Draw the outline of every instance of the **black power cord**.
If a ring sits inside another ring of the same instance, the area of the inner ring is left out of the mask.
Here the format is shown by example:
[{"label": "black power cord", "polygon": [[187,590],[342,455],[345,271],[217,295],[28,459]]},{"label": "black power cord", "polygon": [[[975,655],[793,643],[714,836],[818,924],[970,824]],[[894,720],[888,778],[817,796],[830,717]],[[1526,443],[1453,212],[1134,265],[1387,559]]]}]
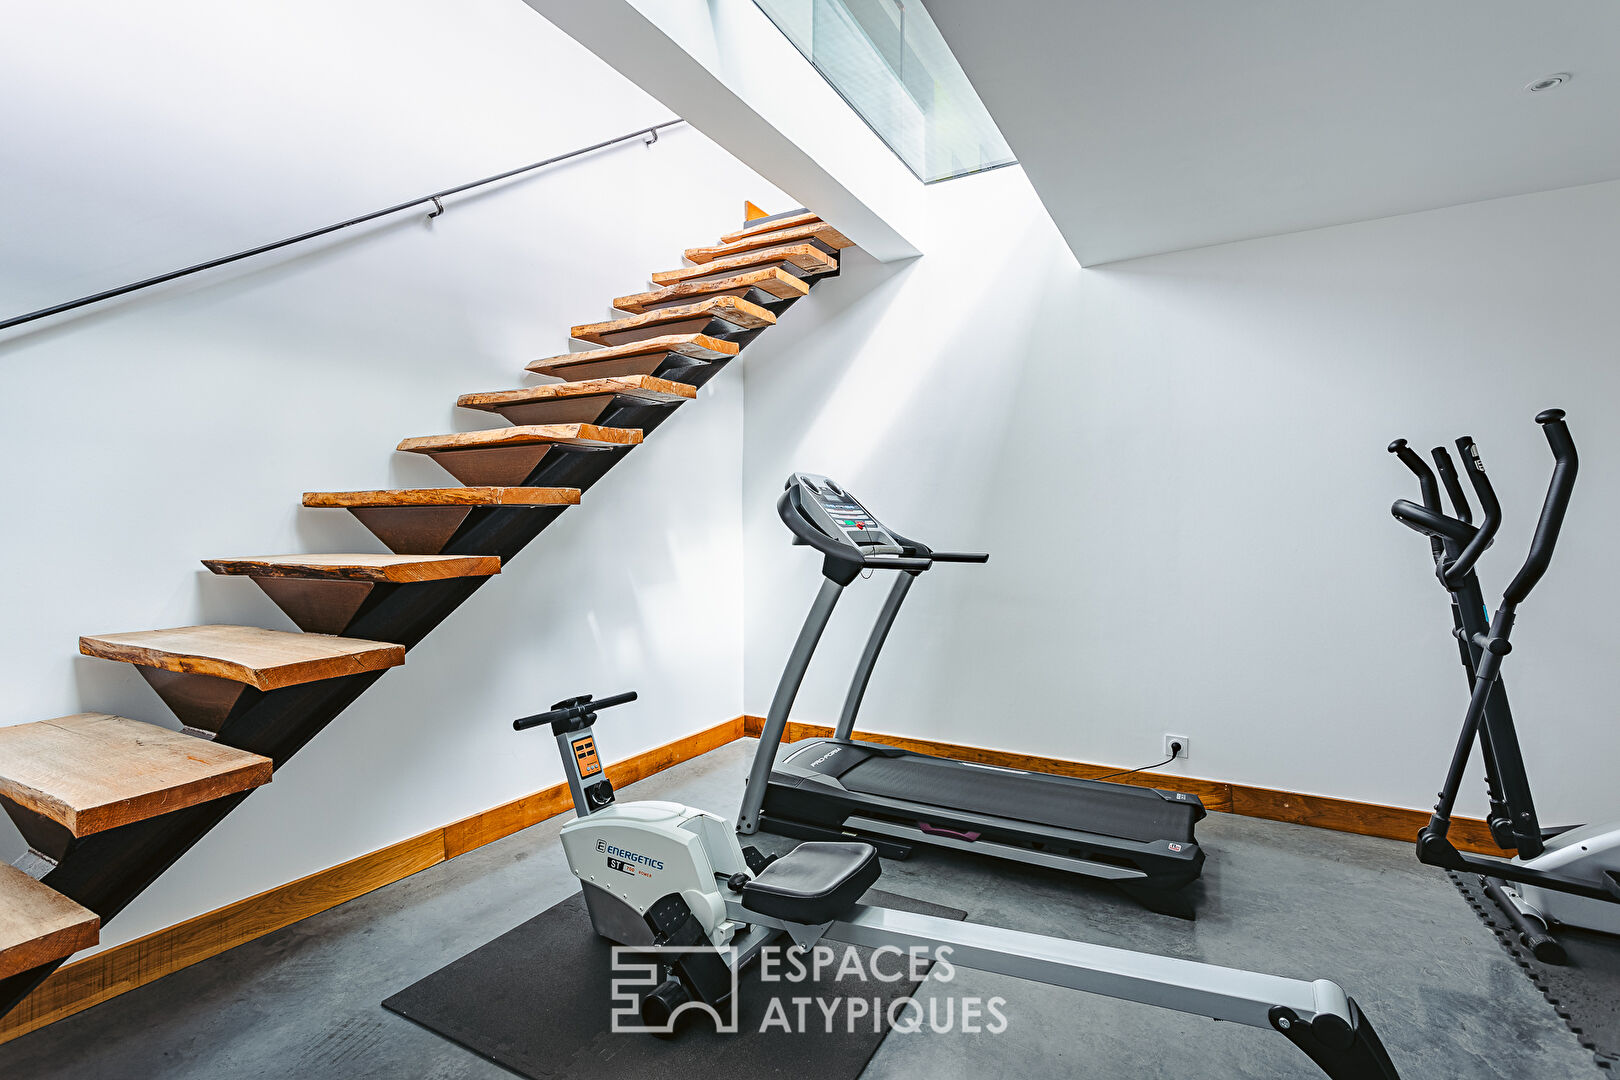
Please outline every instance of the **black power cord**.
[{"label": "black power cord", "polygon": [[1121,776],[1130,775],[1165,765],[1175,760],[1181,753],[1181,744],[1177,742],[1171,742],[1173,753],[1167,758],[1162,761],[1115,773],[1090,779],[1105,781]]}]

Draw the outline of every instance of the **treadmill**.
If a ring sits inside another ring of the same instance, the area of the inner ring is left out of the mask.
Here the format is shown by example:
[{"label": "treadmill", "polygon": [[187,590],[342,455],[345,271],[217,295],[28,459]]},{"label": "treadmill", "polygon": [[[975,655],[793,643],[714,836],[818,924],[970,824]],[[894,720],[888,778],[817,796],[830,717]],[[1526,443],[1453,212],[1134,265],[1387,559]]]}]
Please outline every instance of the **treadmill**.
[{"label": "treadmill", "polygon": [[[1152,910],[1192,918],[1186,887],[1200,876],[1205,854],[1194,838],[1194,826],[1207,812],[1196,795],[954,760],[853,739],[855,720],[876,660],[913,581],[937,563],[984,563],[988,554],[935,551],[888,528],[839,484],[818,474],[794,473],[776,505],[796,544],[808,545],[823,554],[822,585],[801,630],[773,698],[751,770],[737,824],[740,834],[763,830],[804,840],[861,839],[873,844],[885,857],[904,858],[919,844],[956,849],[1112,882]],[[866,570],[894,571],[896,577],[859,660],[833,737],[804,740],[778,756],[791,709],[817,644],[844,589]]]}]

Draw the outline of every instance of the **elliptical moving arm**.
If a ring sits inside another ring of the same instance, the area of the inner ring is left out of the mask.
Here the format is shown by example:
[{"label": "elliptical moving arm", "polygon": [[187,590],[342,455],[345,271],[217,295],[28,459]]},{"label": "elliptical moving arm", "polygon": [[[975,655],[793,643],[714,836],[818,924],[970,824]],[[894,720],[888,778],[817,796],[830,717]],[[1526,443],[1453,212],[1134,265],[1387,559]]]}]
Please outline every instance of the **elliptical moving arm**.
[{"label": "elliptical moving arm", "polygon": [[1578,456],[1565,420],[1565,411],[1556,408],[1546,410],[1534,418],[1542,427],[1555,459],[1554,472],[1526,561],[1504,593],[1504,604],[1516,605],[1525,600],[1547,569],[1568,508],[1578,468]]}]

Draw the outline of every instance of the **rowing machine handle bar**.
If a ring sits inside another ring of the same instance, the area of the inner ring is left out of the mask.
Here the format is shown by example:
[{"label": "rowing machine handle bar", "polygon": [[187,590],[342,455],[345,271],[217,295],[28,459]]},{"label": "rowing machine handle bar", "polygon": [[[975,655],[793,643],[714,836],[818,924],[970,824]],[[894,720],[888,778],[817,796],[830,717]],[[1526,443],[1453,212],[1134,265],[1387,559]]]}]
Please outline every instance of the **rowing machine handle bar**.
[{"label": "rowing machine handle bar", "polygon": [[928,556],[932,561],[950,563],[986,563],[990,557],[988,553],[957,552],[946,552],[934,551]]},{"label": "rowing machine handle bar", "polygon": [[1402,499],[1395,502],[1391,508],[1392,515],[1407,526],[1432,538],[1442,538],[1450,540],[1460,548],[1465,546],[1474,538],[1476,531],[1473,526],[1407,500]]},{"label": "rowing machine handle bar", "polygon": [[1456,470],[1451,457],[1445,447],[1435,447],[1430,451],[1445,490],[1452,503],[1456,517],[1466,523],[1472,523],[1472,513],[1462,487],[1460,478]]},{"label": "rowing machine handle bar", "polygon": [[1504,601],[1516,604],[1523,601],[1538,582],[1547,569],[1567,511],[1578,469],[1578,455],[1561,409],[1549,409],[1535,416],[1536,422],[1541,425],[1555,459],[1555,466],[1547,495],[1526,562],[1504,593]]},{"label": "rowing machine handle bar", "polygon": [[630,691],[595,700],[590,695],[569,699],[558,703],[549,711],[522,718],[513,722],[513,729],[519,731],[546,724],[575,719],[603,709],[628,703],[637,700],[637,692]]},{"label": "rowing machine handle bar", "polygon": [[1465,435],[1454,441],[1481,506],[1483,518],[1473,538],[1452,562],[1439,569],[1440,579],[1448,590],[1456,590],[1471,571],[1478,559],[1494,540],[1502,520],[1501,509],[1473,439]]}]

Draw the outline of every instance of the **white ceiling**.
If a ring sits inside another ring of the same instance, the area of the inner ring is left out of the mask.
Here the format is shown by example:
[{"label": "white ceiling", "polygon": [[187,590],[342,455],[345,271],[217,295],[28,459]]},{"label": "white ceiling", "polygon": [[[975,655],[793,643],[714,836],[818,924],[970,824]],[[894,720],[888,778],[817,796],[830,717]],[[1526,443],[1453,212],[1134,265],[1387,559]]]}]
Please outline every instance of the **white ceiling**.
[{"label": "white ceiling", "polygon": [[[1318,0],[926,0],[929,9],[1076,255],[1086,264],[1620,178],[1620,2],[1607,0],[1363,0],[1335,3]],[[1533,95],[1522,88],[1537,77],[1564,70],[1575,78],[1558,89]]]}]

